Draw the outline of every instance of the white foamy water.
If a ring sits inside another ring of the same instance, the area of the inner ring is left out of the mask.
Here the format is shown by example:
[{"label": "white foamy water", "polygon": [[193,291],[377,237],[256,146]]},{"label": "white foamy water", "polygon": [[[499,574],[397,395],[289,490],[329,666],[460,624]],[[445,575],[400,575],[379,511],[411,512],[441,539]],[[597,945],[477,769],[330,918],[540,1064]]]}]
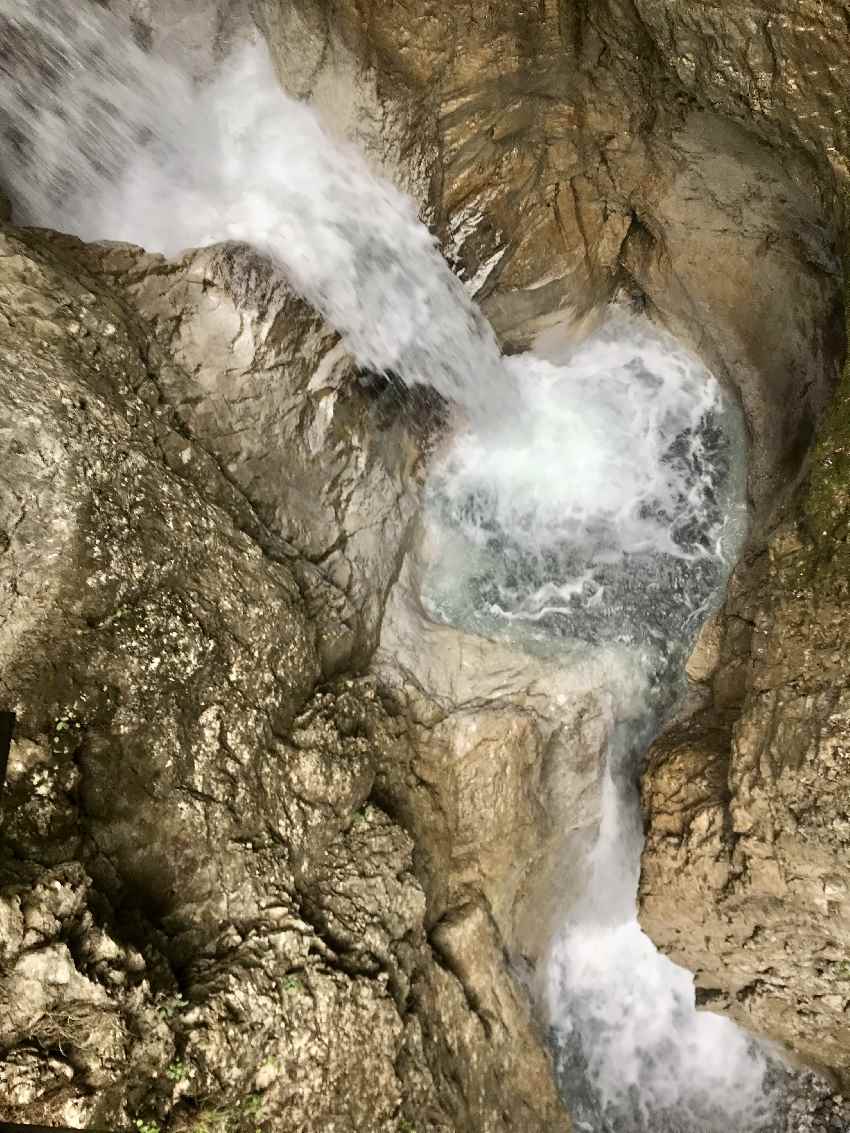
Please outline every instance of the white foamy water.
[{"label": "white foamy water", "polygon": [[552,948],[546,979],[547,1008],[556,1023],[565,1079],[575,1081],[577,1060],[587,1088],[575,1115],[578,1129],[651,1133],[768,1133],[776,1127],[778,1100],[765,1090],[766,1058],[753,1041],[727,1018],[696,1010],[693,976],[659,953],[638,925],[635,906],[641,839],[640,816],[634,791],[609,772],[603,786],[601,832],[588,864],[586,889]]},{"label": "white foamy water", "polygon": [[78,0],[0,0],[0,69],[4,128],[0,136],[0,165],[19,221],[72,232],[87,240],[106,239],[133,242],[170,255],[186,248],[226,241],[248,242],[271,257],[297,289],[342,332],[347,346],[364,367],[396,373],[405,383],[425,382],[481,419],[513,395],[492,329],[469,302],[408,197],[374,174],[356,150],[329,137],[312,110],[282,93],[263,43],[243,46],[208,84],[195,85],[171,64],[143,52],[120,23],[103,10]]},{"label": "white foamy water", "polygon": [[[247,242],[266,254],[338,330],[362,366],[430,385],[464,406],[474,428],[453,438],[432,470],[426,512],[436,558],[427,577],[425,598],[436,616],[483,632],[504,633],[550,651],[615,642],[618,656],[634,657],[634,680],[612,665],[611,686],[645,683],[647,731],[734,554],[743,489],[727,443],[731,419],[715,382],[691,356],[644,323],[616,312],[594,336],[556,359],[502,358],[492,332],[448,268],[409,200],[370,170],[355,150],[330,138],[310,109],[280,92],[264,47],[243,48],[208,84],[195,85],[178,69],[141,51],[125,28],[101,9],[78,0],[0,0],[0,174],[13,197],[16,219],[97,239],[125,240],[171,255],[184,248],[228,240]],[[586,871],[586,888],[552,947],[545,991],[566,1095],[584,1129],[625,1133],[753,1133],[762,1128],[764,1058],[732,1024],[695,1010],[691,977],[658,955],[634,919],[641,834],[632,776],[623,771],[629,741],[613,738],[599,837]]]},{"label": "white foamy water", "polygon": [[621,620],[625,601],[646,607],[645,595],[635,593],[636,579],[658,592],[655,619],[659,635],[681,632],[681,603],[688,604],[693,626],[697,626],[708,596],[704,585],[687,585],[682,563],[692,564],[692,573],[716,575],[740,529],[738,500],[730,490],[729,460],[721,448],[730,414],[716,383],[698,361],[644,321],[614,309],[602,327],[555,362],[526,354],[505,361],[522,393],[525,413],[521,422],[497,436],[471,431],[455,438],[432,469],[428,488],[431,534],[443,565],[425,580],[428,603],[447,620],[474,621],[480,629],[497,628],[500,622],[516,623],[527,634],[535,624],[544,638],[560,625],[563,636],[576,635],[581,620],[593,640],[598,634],[602,612]]}]

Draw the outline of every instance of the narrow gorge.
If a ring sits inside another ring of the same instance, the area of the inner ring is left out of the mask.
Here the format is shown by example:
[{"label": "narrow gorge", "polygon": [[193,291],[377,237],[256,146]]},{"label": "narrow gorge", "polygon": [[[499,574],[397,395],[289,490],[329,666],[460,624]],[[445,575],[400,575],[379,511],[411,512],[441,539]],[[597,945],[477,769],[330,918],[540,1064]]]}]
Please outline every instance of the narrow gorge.
[{"label": "narrow gorge", "polygon": [[751,0],[734,8],[705,0],[496,0],[459,7],[428,0],[0,0],[0,1122],[156,1133],[817,1133],[850,1132],[850,754],[845,605],[850,488],[846,298],[850,99],[850,9],[834,0]]}]

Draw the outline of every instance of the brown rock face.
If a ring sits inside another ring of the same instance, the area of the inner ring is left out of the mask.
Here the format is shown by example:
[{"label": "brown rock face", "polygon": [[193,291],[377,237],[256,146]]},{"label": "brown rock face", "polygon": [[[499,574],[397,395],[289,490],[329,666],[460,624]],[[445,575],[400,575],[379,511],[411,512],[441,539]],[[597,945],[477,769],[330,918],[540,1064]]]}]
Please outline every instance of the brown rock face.
[{"label": "brown rock face", "polygon": [[813,457],[808,479],[762,548],[742,563],[722,617],[723,640],[709,683],[710,707],[663,737],[651,751],[642,789],[647,828],[641,887],[642,920],[647,930],[674,958],[694,969],[703,1000],[712,1009],[726,1010],[754,1030],[784,1042],[809,1062],[835,1070],[846,1082],[850,1073],[850,1029],[845,1018],[850,997],[850,899],[847,873],[850,851],[847,672],[848,424],[850,420],[850,374],[848,370]]},{"label": "brown rock face", "polygon": [[850,127],[847,115],[848,83],[845,64],[849,27],[845,3],[796,0],[736,4],[734,9],[699,0],[691,4],[675,0],[635,0],[635,4],[611,4],[612,11],[635,10],[660,59],[686,90],[693,92],[702,102],[780,145],[803,148],[821,167],[829,166],[839,180],[846,182],[849,173]]},{"label": "brown rock face", "polygon": [[[417,603],[416,518],[421,449],[403,414],[361,387],[329,328],[242,249],[192,253],[173,265],[128,247],[83,249],[66,241],[7,232],[0,258],[0,694],[20,718],[6,785],[0,878],[0,1119],[123,1126],[135,1118],[189,1128],[471,1133],[568,1130],[539,1033],[503,957],[506,949],[534,960],[546,942],[565,859],[593,836],[611,710],[589,673],[576,682],[495,644],[426,622]],[[512,350],[621,296],[690,342],[744,405],[751,445],[751,494],[761,522],[795,482],[844,357],[837,193],[847,182],[847,12],[840,2],[729,5],[671,0],[541,0],[541,4],[258,0],[252,5],[286,85],[416,197],[458,272]],[[645,925],[664,948],[696,969],[704,1000],[840,1072],[848,1066],[846,847],[844,402],[817,458],[826,468],[739,570],[717,643],[691,670],[703,683],[702,712],[659,741],[643,789],[649,827],[642,892]],[[240,32],[241,3],[113,0],[142,42],[191,55],[193,73],[205,75]]]},{"label": "brown rock face", "polygon": [[[132,248],[88,248],[66,238],[8,230],[0,243],[2,453],[0,487],[0,697],[18,716],[4,793],[0,851],[0,1119],[122,1128],[137,1120],[178,1129],[500,1130],[569,1128],[526,1004],[511,982],[489,913],[469,905],[429,942],[425,894],[414,872],[411,839],[373,800],[377,770],[403,758],[404,739],[371,678],[336,675],[368,654],[415,494],[410,478],[412,442],[398,419],[377,426],[367,394],[335,383],[334,337],[281,284],[239,293],[253,262],[233,249],[221,262],[206,254],[172,266]],[[308,475],[316,517],[275,510],[276,480]],[[381,558],[367,565],[377,545],[358,538],[357,500],[371,490]],[[327,512],[321,484],[342,485]],[[378,519],[384,491],[391,522]],[[348,485],[352,462],[363,477]],[[309,556],[327,538],[332,550]]]}]

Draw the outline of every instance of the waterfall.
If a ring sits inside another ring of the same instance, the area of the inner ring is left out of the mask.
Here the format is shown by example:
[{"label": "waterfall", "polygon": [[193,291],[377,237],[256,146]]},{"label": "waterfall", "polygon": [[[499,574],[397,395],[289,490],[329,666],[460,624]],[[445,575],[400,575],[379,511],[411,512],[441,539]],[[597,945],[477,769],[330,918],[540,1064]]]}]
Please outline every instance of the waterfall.
[{"label": "waterfall", "polygon": [[263,43],[242,46],[211,82],[195,84],[173,64],[143,51],[120,22],[100,8],[68,0],[1,0],[0,5],[0,114],[0,164],[18,221],[75,233],[85,239],[129,241],[170,256],[184,249],[226,241],[248,242],[279,264],[294,287],[330,320],[362,367],[397,374],[406,384],[427,383],[482,421],[492,415],[493,406],[517,400],[494,335],[448,267],[410,199],[373,173],[355,149],[331,140],[309,107],[283,95]]},{"label": "waterfall", "polygon": [[[561,1085],[579,1130],[596,1133],[765,1133],[776,1128],[778,1098],[767,1084],[768,1061],[755,1042],[726,1018],[696,1010],[693,977],[658,953],[637,922],[636,905],[643,831],[636,782],[638,762],[675,698],[696,633],[717,601],[744,533],[744,444],[740,419],[710,374],[672,340],[633,317],[614,310],[602,328],[553,362],[529,355],[513,358],[527,416],[515,431],[495,437],[468,432],[455,437],[430,474],[425,500],[430,558],[422,595],[433,617],[581,664],[582,648],[605,658],[611,697],[622,705],[604,768],[599,833],[588,860],[581,864],[582,886],[549,950],[543,993]],[[644,689],[639,709],[632,704],[634,686]]]},{"label": "waterfall", "polygon": [[77,0],[0,0],[0,166],[18,221],[100,239],[128,241],[169,256],[185,248],[230,240],[248,242],[267,256],[336,329],[361,365],[411,383],[426,383],[463,408],[468,426],[447,444],[431,471],[425,497],[432,557],[422,595],[433,617],[481,633],[508,636],[521,647],[575,658],[577,649],[610,649],[613,693],[625,667],[645,686],[645,710],[612,735],[597,843],[585,870],[584,895],[568,910],[547,962],[546,996],[563,1089],[581,1130],[751,1133],[771,1127],[765,1056],[729,1021],[695,1011],[692,977],[658,954],[637,925],[635,905],[641,834],[635,787],[636,759],[671,702],[689,645],[720,590],[739,545],[743,499],[739,423],[712,376],[681,347],[640,320],[616,310],[589,339],[556,355],[503,358],[491,329],[447,266],[409,199],[372,173],[355,149],[329,137],[310,108],[282,94],[263,44],[242,47],[210,81],[200,84],[137,45],[128,29],[106,11]]}]

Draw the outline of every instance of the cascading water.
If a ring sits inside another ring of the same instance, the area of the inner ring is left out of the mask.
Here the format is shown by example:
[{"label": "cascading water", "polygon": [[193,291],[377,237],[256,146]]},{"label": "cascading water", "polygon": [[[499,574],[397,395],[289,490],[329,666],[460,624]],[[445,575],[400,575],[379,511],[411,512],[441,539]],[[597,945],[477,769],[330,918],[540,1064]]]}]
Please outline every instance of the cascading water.
[{"label": "cascading water", "polygon": [[254,244],[334,324],[361,365],[429,385],[464,407],[470,427],[451,440],[431,471],[425,508],[433,556],[423,593],[434,617],[580,663],[582,650],[607,649],[612,687],[643,687],[641,712],[630,709],[611,739],[598,840],[584,871],[585,884],[550,951],[546,997],[564,1093],[582,1130],[751,1133],[771,1127],[764,1057],[729,1021],[695,1011],[691,977],[658,955],[634,919],[641,828],[634,787],[635,759],[673,698],[684,655],[723,580],[737,546],[742,494],[735,415],[708,374],[671,340],[617,311],[594,336],[558,357],[502,357],[490,327],[467,298],[407,199],[372,173],[355,151],[329,138],[310,109],[282,95],[263,47],[243,48],[211,83],[195,86],[178,68],[141,50],[128,30],[100,7],[69,0],[0,0],[0,167],[19,222],[71,231],[87,239],[127,240],[170,255],[186,247],[233,239]]},{"label": "cascading water", "polygon": [[140,50],[125,27],[100,8],[64,0],[1,0],[0,15],[0,72],[3,76],[0,163],[18,221],[72,232],[86,239],[123,239],[167,254],[224,241],[248,242],[283,268],[289,281],[334,324],[364,368],[393,371],[406,383],[424,382],[483,418],[512,394],[492,329],[468,300],[408,198],[372,172],[355,151],[331,140],[310,108],[282,94],[266,49],[260,44],[243,46],[211,83],[197,86],[174,65]]},{"label": "cascading water", "polygon": [[[507,636],[530,650],[562,654],[569,665],[581,665],[581,649],[605,650],[612,695],[622,694],[619,724],[610,739],[597,841],[582,869],[583,885],[550,949],[543,990],[563,1090],[580,1130],[604,1133],[754,1133],[776,1128],[778,1098],[767,1084],[767,1060],[754,1042],[725,1018],[696,1011],[692,976],[659,954],[638,926],[636,906],[642,832],[636,785],[637,762],[675,700],[688,652],[734,561],[744,530],[743,438],[736,413],[709,374],[673,342],[633,317],[614,311],[600,330],[554,362],[527,356],[510,359],[528,411],[520,427],[498,437],[469,433],[456,437],[428,478],[427,511],[430,563],[424,582],[424,599],[435,617],[482,632]],[[632,689],[643,689],[637,711]]]}]

